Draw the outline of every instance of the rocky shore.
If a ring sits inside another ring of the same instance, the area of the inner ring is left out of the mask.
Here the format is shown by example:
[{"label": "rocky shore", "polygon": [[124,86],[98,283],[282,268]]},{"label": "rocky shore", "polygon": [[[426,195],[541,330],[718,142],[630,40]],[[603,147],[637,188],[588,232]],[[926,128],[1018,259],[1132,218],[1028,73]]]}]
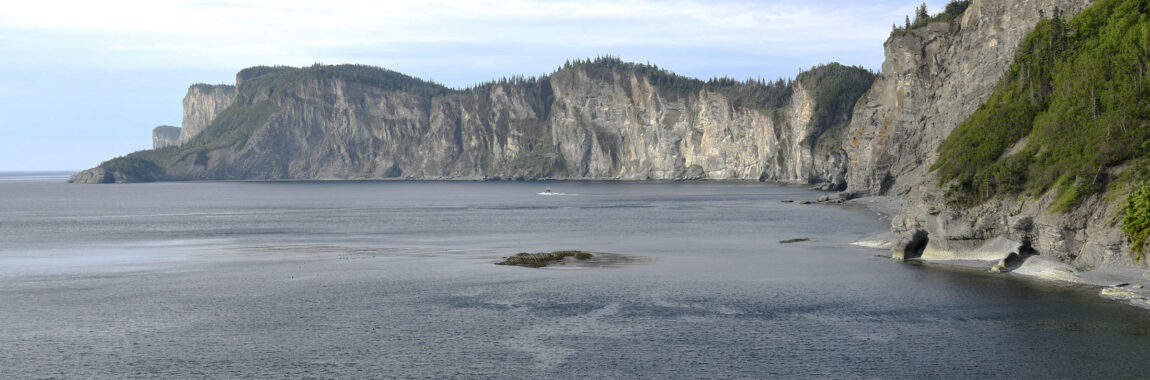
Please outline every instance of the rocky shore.
[{"label": "rocky shore", "polygon": [[[949,241],[930,245],[929,234],[907,235],[889,231],[864,237],[850,244],[883,252],[884,256],[896,261],[928,264],[982,270],[988,275],[999,276],[1016,276],[1039,281],[1056,282],[1098,288],[1100,297],[1150,310],[1150,270],[1137,266],[1104,266],[1087,270],[1034,250],[1026,244],[1000,235],[986,240]],[[811,200],[785,200],[784,202],[808,205],[820,204],[837,205],[849,209],[864,210],[886,221],[897,221],[905,206],[901,198],[889,196],[861,196],[848,192],[830,192]]]},{"label": "rocky shore", "polygon": [[[923,263],[984,270],[988,276],[1016,276],[1041,281],[1057,282],[1098,288],[1101,297],[1150,310],[1150,270],[1135,266],[1107,266],[1086,270],[1033,250],[1025,244],[1000,236],[978,244],[969,244],[964,247],[953,244],[951,249],[927,249],[928,242],[890,232],[884,232],[859,239],[851,244],[886,252],[894,261]],[[864,209],[888,220],[898,216],[902,203],[900,198],[876,196],[851,199],[842,203],[843,207]]]}]

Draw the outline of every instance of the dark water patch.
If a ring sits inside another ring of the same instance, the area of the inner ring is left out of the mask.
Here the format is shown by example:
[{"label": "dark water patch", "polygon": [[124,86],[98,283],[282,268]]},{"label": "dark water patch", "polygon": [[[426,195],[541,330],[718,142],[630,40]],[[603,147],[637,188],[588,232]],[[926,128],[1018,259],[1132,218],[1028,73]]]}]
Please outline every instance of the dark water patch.
[{"label": "dark water patch", "polygon": [[555,206],[491,206],[475,207],[479,210],[502,211],[526,211],[549,210],[555,210],[560,209],[563,207]]},{"label": "dark water patch", "polygon": [[646,204],[612,204],[608,205],[598,205],[582,206],[578,209],[589,210],[615,210],[638,209],[643,209],[654,208],[654,205]]}]

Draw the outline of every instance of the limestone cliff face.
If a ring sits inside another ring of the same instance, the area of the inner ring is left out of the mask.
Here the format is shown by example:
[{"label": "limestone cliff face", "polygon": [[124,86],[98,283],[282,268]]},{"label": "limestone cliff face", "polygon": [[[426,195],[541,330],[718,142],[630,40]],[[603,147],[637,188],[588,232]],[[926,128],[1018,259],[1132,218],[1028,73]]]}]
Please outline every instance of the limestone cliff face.
[{"label": "limestone cliff face", "polygon": [[[845,185],[841,133],[823,133],[812,126],[817,88],[800,81],[794,82],[786,106],[770,111],[738,106],[719,90],[686,91],[659,89],[646,75],[630,70],[592,70],[578,67],[561,70],[536,82],[492,85],[472,91],[429,96],[389,90],[347,80],[311,78],[284,88],[257,91],[245,90],[248,83],[259,83],[259,79],[248,79],[238,92],[254,94],[235,101],[235,107],[253,107],[257,104],[274,108],[268,117],[249,127],[252,133],[242,143],[188,153],[167,168],[161,179],[258,179],[491,178],[682,179],[737,179]],[[201,133],[194,130],[220,113],[219,106],[234,99],[223,86],[208,91],[193,89],[185,100],[185,127],[181,139]]]},{"label": "limestone cliff face", "polygon": [[[987,253],[979,248],[994,239],[1004,237],[1025,248],[1087,270],[1105,266],[1146,266],[1133,260],[1124,234],[1116,227],[1114,203],[1104,201],[1105,195],[1095,195],[1067,213],[1048,212],[1054,200],[1053,192],[1035,200],[1028,197],[996,199],[970,209],[948,206],[937,175],[928,169],[938,158],[937,147],[962,121],[984,103],[1010,65],[1022,38],[1039,21],[1040,10],[1048,16],[1057,8],[1073,16],[1091,3],[1085,0],[974,0],[961,18],[952,23],[938,23],[890,39],[884,46],[887,58],[874,85],[856,109],[843,148],[849,160],[847,179],[849,190],[867,194],[896,196],[904,200],[902,212],[892,219],[892,231],[908,237],[919,233],[927,239],[921,253],[927,259],[976,259]],[[1010,252],[993,252],[1000,257]]]},{"label": "limestone cliff face", "polygon": [[849,158],[847,181],[850,190],[870,194],[904,195],[922,183],[929,167],[937,158],[937,149],[942,140],[987,99],[1012,62],[1021,40],[1040,19],[1042,14],[1050,15],[1058,8],[1072,16],[1090,4],[1090,0],[973,0],[961,17],[953,22],[939,22],[891,38],[884,44],[885,60],[872,88],[856,108],[843,148]]},{"label": "limestone cliff face", "polygon": [[215,85],[197,84],[190,87],[187,94],[183,100],[183,108],[184,112],[182,124],[181,133],[177,141],[177,145],[181,145],[189,141],[209,126],[216,116],[234,102],[236,95],[235,87],[228,85]]},{"label": "limestone cliff face", "polygon": [[767,179],[784,182],[814,182],[827,180],[816,173],[810,147],[802,144],[808,133],[813,104],[803,83],[796,82],[790,102],[782,111],[768,112],[731,106],[729,99],[716,92],[680,93],[658,90],[643,77],[628,73],[614,73],[608,78],[593,78],[583,71],[569,71],[553,75],[550,82],[555,98],[548,124],[552,138],[570,167],[570,176],[586,178],[653,179]]},{"label": "limestone cliff face", "polygon": [[178,127],[162,125],[154,128],[152,133],[153,139],[153,149],[158,149],[170,146],[176,145],[179,137],[181,129]]}]

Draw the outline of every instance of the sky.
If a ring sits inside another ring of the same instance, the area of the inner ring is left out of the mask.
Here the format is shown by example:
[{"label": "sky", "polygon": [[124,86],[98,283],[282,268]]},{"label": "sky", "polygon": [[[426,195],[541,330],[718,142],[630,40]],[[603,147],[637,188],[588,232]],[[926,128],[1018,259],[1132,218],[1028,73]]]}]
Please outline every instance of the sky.
[{"label": "sky", "polygon": [[[801,70],[821,63],[836,62],[879,70],[883,59],[882,46],[894,23],[901,23],[922,0],[770,0],[666,1],[536,0],[476,1],[237,0],[55,1],[45,0],[4,4],[0,9],[0,171],[83,170],[105,160],[151,147],[151,129],[158,125],[179,125],[182,119],[181,101],[191,83],[233,84],[236,71],[249,66],[357,63],[379,66],[458,88],[505,76],[548,74],[570,59],[611,54],[628,61],[654,64],[683,75],[701,78],[728,76],[736,79],[793,77]],[[947,0],[926,1],[931,13],[941,10]]]}]

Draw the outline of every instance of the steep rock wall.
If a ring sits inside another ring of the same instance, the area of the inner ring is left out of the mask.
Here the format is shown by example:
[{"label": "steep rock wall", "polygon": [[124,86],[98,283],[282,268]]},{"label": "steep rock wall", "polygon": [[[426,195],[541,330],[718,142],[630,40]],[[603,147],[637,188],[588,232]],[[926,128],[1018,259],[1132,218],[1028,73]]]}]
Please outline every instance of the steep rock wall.
[{"label": "steep rock wall", "polygon": [[987,99],[1012,62],[1020,42],[1044,14],[1052,15],[1057,8],[1072,16],[1090,4],[1090,0],[973,0],[961,17],[953,22],[939,22],[892,37],[884,44],[885,60],[878,78],[856,108],[843,148],[849,158],[847,181],[849,190],[874,195],[905,195],[914,187],[921,185],[929,167],[937,158],[937,149],[942,140]]},{"label": "steep rock wall", "polygon": [[570,176],[584,178],[657,179],[757,179],[767,177],[777,181],[806,182],[806,174],[781,145],[802,134],[810,119],[810,103],[802,84],[797,84],[789,106],[780,112],[763,112],[751,109],[736,109],[722,94],[706,91],[695,93],[663,91],[650,85],[646,79],[630,73],[615,73],[609,78],[592,78],[584,71],[569,71],[552,76],[551,82],[556,101],[552,107],[549,125],[553,140],[570,166]]},{"label": "steep rock wall", "polygon": [[189,87],[188,92],[183,100],[183,108],[184,112],[181,130],[177,145],[181,145],[189,141],[208,127],[218,114],[228,107],[236,100],[236,87],[229,85],[215,85],[197,84]]},{"label": "steep rock wall", "polygon": [[[603,179],[740,179],[806,183],[833,182],[840,186],[845,182],[840,133],[821,134],[810,127],[816,89],[797,81],[786,107],[769,111],[733,106],[727,97],[714,91],[683,92],[658,89],[647,76],[625,70],[603,72],[574,69],[562,70],[536,83],[492,86],[469,93],[424,97],[336,79],[312,79],[283,91],[277,90],[242,102],[273,102],[277,110],[242,144],[187,155],[166,170],[165,179],[361,179],[398,177],[421,178],[534,178],[545,177]],[[219,114],[220,101],[187,101],[189,115]],[[539,162],[562,165],[559,171],[540,170]],[[188,95],[193,99],[220,99],[224,91],[215,91],[208,97]]]},{"label": "steep rock wall", "polygon": [[[927,238],[921,254],[928,259],[971,259],[990,240],[1003,237],[1018,243],[1021,249],[1067,262],[1082,270],[1111,266],[1146,266],[1134,261],[1124,234],[1116,225],[1116,203],[1106,201],[1107,194],[1095,195],[1065,213],[1049,211],[1054,201],[1054,191],[1036,199],[1023,196],[995,199],[979,206],[964,208],[948,205],[937,174],[928,169],[938,159],[937,147],[962,121],[984,103],[1013,60],[1020,41],[1043,14],[1050,16],[1058,8],[1069,18],[1091,4],[1085,0],[1021,0],[999,1],[975,0],[961,18],[952,23],[937,23],[890,39],[884,46],[887,58],[876,82],[857,108],[843,146],[851,163],[847,166],[849,190],[860,193],[893,196],[903,199],[902,211],[892,219],[892,231],[908,238],[920,233]],[[996,252],[1002,258],[1009,252]]]},{"label": "steep rock wall", "polygon": [[178,127],[162,125],[154,128],[152,132],[153,142],[153,149],[158,149],[170,146],[176,145],[180,135],[181,129]]}]

